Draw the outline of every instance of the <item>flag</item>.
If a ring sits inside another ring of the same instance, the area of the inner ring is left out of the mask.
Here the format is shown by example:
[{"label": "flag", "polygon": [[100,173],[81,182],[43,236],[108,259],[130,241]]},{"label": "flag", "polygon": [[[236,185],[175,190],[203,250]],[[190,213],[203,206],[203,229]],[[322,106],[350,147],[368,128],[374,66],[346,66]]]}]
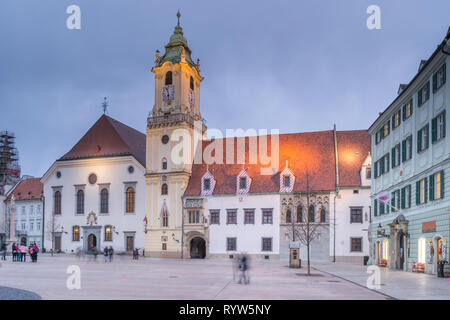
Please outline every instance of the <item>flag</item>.
[{"label": "flag", "polygon": [[378,194],[376,198],[379,201],[385,203],[389,203],[387,202],[391,201],[391,193],[389,192],[382,192]]}]

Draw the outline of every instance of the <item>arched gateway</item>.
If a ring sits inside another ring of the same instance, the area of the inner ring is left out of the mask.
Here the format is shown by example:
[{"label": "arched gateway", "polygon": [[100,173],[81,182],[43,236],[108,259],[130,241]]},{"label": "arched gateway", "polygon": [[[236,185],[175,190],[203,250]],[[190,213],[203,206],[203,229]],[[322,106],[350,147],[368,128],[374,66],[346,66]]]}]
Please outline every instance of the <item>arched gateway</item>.
[{"label": "arched gateway", "polygon": [[193,259],[204,259],[206,255],[206,242],[203,238],[199,237],[195,237],[190,240],[190,257]]}]

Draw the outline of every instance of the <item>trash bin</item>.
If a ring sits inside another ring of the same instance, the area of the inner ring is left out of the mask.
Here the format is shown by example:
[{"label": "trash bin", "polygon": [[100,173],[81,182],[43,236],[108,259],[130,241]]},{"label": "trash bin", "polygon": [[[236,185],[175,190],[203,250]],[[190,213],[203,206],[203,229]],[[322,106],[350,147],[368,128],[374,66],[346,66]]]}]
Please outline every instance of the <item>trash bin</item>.
[{"label": "trash bin", "polygon": [[364,256],[363,263],[365,266],[368,264],[369,256]]}]

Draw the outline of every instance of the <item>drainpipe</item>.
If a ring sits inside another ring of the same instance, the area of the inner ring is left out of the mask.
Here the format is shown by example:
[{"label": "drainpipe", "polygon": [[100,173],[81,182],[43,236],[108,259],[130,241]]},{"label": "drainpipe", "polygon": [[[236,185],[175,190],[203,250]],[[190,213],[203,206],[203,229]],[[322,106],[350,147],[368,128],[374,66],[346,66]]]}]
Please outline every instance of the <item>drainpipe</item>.
[{"label": "drainpipe", "polygon": [[42,203],[42,226],[41,224],[42,231],[41,248],[40,248],[41,250],[44,246],[44,233],[45,227],[44,229],[45,221],[45,197],[43,196],[41,197]]},{"label": "drainpipe", "polygon": [[185,258],[184,257],[184,200],[185,196],[183,194],[182,197],[182,226],[181,243],[181,259]]},{"label": "drainpipe", "polygon": [[333,258],[332,262],[336,262],[336,209],[336,201],[339,191],[339,175],[338,156],[337,141],[336,124],[334,124],[333,132],[334,144],[335,160],[336,182],[336,188],[334,198],[334,208],[333,229]]}]

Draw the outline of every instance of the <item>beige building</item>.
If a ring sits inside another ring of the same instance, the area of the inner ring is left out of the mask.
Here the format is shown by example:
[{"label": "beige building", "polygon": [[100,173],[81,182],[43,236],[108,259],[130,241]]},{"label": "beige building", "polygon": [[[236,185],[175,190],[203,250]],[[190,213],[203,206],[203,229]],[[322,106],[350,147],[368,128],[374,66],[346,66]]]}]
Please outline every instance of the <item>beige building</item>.
[{"label": "beige building", "polygon": [[[182,251],[182,198],[191,174],[195,144],[191,142],[201,140],[206,131],[200,112],[200,84],[203,79],[200,74],[199,61],[193,62],[191,56],[191,51],[183,34],[179,21],[180,14],[178,13],[178,23],[162,56],[156,50],[156,60],[152,71],[155,75],[155,103],[153,107],[152,115],[148,118],[147,131],[146,181],[147,187],[147,219],[145,249],[145,255],[155,257],[181,257]],[[185,148],[184,152],[180,151],[181,146],[190,146]]]}]

